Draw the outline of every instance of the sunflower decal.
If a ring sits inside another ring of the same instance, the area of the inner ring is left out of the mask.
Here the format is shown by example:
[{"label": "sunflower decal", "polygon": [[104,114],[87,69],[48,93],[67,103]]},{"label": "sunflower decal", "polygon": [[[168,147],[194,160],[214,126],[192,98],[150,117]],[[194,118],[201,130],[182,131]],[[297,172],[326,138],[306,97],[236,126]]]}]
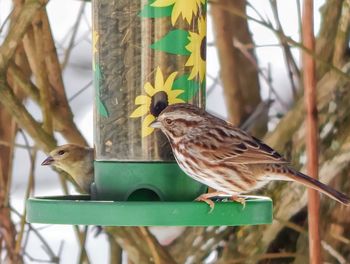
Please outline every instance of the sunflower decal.
[{"label": "sunflower decal", "polygon": [[95,71],[95,54],[96,54],[98,50],[97,46],[99,35],[97,31],[95,30],[94,29],[92,37],[92,41],[93,57],[93,68]]},{"label": "sunflower decal", "polygon": [[198,33],[193,32],[189,32],[189,36],[188,38],[190,42],[185,48],[190,52],[190,56],[185,65],[186,66],[192,67],[191,73],[189,77],[189,81],[193,79],[198,75],[201,83],[202,83],[204,79],[206,70],[206,18],[200,17],[198,23]]},{"label": "sunflower decal", "polygon": [[174,25],[179,17],[181,14],[183,18],[183,19],[187,21],[190,25],[193,16],[197,16],[198,12],[201,7],[201,4],[205,4],[205,0],[157,0],[150,6],[157,7],[165,7],[169,6],[174,5],[172,11],[171,15],[171,19],[172,25]]},{"label": "sunflower decal", "polygon": [[154,128],[149,126],[151,122],[153,122],[163,109],[169,105],[177,103],[182,103],[185,101],[177,97],[184,92],[184,90],[176,89],[177,90],[172,89],[175,78],[177,76],[177,72],[172,72],[164,82],[164,78],[162,72],[158,66],[156,71],[155,82],[154,86],[148,82],[144,85],[144,90],[147,95],[140,95],[135,98],[135,105],[139,105],[133,112],[130,116],[132,118],[136,118],[145,116],[143,120],[141,134],[143,138],[149,135],[153,132]]}]

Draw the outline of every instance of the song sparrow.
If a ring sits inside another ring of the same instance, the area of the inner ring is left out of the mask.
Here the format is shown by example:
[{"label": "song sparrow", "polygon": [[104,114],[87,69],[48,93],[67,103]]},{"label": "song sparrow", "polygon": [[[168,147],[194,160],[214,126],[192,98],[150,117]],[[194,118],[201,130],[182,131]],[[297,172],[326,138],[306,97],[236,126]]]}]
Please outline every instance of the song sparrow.
[{"label": "song sparrow", "polygon": [[213,203],[209,198],[223,194],[230,195],[235,201],[239,194],[248,193],[263,186],[272,180],[295,181],[321,192],[348,206],[350,202],[350,198],[328,186],[292,168],[289,164],[281,155],[258,139],[251,136],[242,130],[214,116],[195,106],[188,104],[173,104],[164,109],[151,125],[155,128],[160,128],[167,137],[170,143],[177,162],[184,172],[194,179],[218,191],[214,193],[203,194],[196,200],[205,201],[212,207]]},{"label": "song sparrow", "polygon": [[58,147],[51,151],[49,155],[40,165],[52,165],[68,173],[82,190],[86,193],[90,194],[91,192],[90,186],[94,179],[94,169],[93,165],[94,157],[94,149],[78,145],[72,144],[67,144]]}]

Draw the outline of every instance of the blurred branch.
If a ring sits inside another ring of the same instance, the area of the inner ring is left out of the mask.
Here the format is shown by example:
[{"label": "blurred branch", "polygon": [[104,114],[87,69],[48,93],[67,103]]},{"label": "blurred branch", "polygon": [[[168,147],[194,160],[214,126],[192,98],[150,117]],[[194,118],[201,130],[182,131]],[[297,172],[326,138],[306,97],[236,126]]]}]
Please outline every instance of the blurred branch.
[{"label": "blurred branch", "polygon": [[[59,257],[55,255],[55,254],[49,244],[45,239],[40,233],[40,232],[35,229],[30,223],[27,223],[29,230],[28,232],[33,232],[36,236],[41,242],[43,246],[44,250],[48,255],[50,258],[50,262],[55,263],[59,263]],[[12,212],[18,216],[20,218],[24,217],[16,210],[12,207],[11,208],[10,207],[11,211]],[[25,255],[25,252],[24,253]]]},{"label": "blurred branch", "polygon": [[51,106],[51,94],[46,63],[45,64],[46,55],[43,51],[45,46],[45,42],[42,36],[44,35],[43,29],[42,18],[45,12],[41,10],[35,17],[32,23],[32,25],[34,36],[35,48],[37,72],[34,72],[37,86],[40,92],[40,106],[42,110],[43,122],[43,129],[48,133],[52,135],[53,131],[53,126]]},{"label": "blurred branch", "polygon": [[[342,3],[347,1],[339,0],[329,0],[324,3],[321,9],[321,22],[319,31],[318,36],[316,40],[316,52],[317,56],[322,58],[325,62],[331,63],[334,51],[334,40],[336,39],[337,29],[338,26],[342,8]],[[318,79],[322,78],[328,69],[325,65],[317,61],[316,68],[317,75]]]},{"label": "blurred branch", "polygon": [[0,47],[0,74],[3,74],[10,60],[13,56],[15,52],[18,45],[22,39],[27,29],[30,25],[34,15],[36,14],[39,9],[48,2],[45,0],[27,0],[21,9],[19,14],[17,18],[13,24],[9,32],[4,41]]},{"label": "blurred branch", "polygon": [[236,39],[233,39],[233,44],[236,48],[240,50],[242,54],[244,54],[251,64],[252,64],[259,74],[263,79],[269,88],[269,91],[274,95],[277,100],[282,106],[285,110],[288,110],[289,108],[288,104],[284,101],[273,86],[272,83],[271,78],[265,74],[263,70],[259,68],[259,66],[257,62],[256,61],[247,50],[247,47],[240,42]]},{"label": "blurred branch", "polygon": [[[25,134],[26,133],[21,132],[22,136],[25,142],[25,145],[29,148],[27,148],[29,156],[30,163],[29,178],[28,180],[26,192],[24,198],[24,203],[27,200],[34,189],[35,173],[35,167],[37,150],[36,149],[30,150],[30,148],[28,140]],[[16,243],[15,250],[16,254],[20,254],[23,236],[25,228],[26,222],[26,215],[27,213],[25,204],[24,205],[24,211],[21,217],[20,224],[20,229],[18,233]],[[25,249],[22,250],[25,251]]]},{"label": "blurred branch", "polygon": [[110,258],[110,264],[122,264],[122,255],[123,251],[119,244],[116,241],[113,236],[107,233],[106,234],[108,235],[108,239],[110,248],[109,254]]},{"label": "blurred branch", "polygon": [[[307,159],[307,171],[308,175],[315,179],[319,178],[318,168],[319,160],[319,147],[318,117],[316,87],[316,74],[315,70],[316,66],[315,61],[310,55],[303,52],[302,55],[302,59],[304,72],[303,76],[304,92],[304,99],[306,114],[305,120],[306,124],[305,142]],[[308,216],[309,238],[309,260],[311,264],[318,264],[322,262],[321,242],[320,233],[320,199],[319,192],[312,189],[308,189]],[[304,0],[302,21],[303,31],[302,39],[304,46],[313,51],[315,50],[314,25],[313,8],[314,10],[313,0]]]},{"label": "blurred branch", "polygon": [[297,47],[311,56],[318,62],[328,69],[333,71],[342,77],[348,80],[350,80],[350,75],[346,73],[341,69],[340,69],[331,63],[330,63],[322,58],[322,57],[308,49],[300,43],[285,35],[282,35],[282,33],[275,29],[269,22],[260,20],[247,15],[239,10],[226,5],[223,5],[218,2],[218,0],[212,1],[214,0],[210,0],[207,2],[213,5],[213,6],[217,6],[237,16],[248,19],[256,23],[269,29],[276,34],[279,39],[282,39],[291,45]]},{"label": "blurred branch", "polygon": [[89,146],[87,142],[77,127],[73,119],[73,114],[69,105],[66,95],[63,81],[61,72],[61,68],[57,54],[46,10],[43,10],[42,20],[42,24],[43,32],[42,41],[45,43],[43,52],[44,52],[49,81],[51,89],[51,97],[52,99],[51,104],[55,107],[52,107],[54,111],[53,116],[56,116],[56,120],[58,120],[54,122],[54,127],[56,131],[61,132],[68,142],[75,143],[81,145]]},{"label": "blurred branch", "polygon": [[[114,238],[117,242],[125,251],[129,253],[128,256],[132,262],[137,263],[153,263],[155,260],[153,254],[156,254],[156,258],[159,259],[159,263],[165,263],[174,264],[176,263],[167,250],[167,249],[160,245],[154,236],[150,233],[148,229],[144,229],[142,230],[138,227],[106,227],[106,232]],[[147,242],[145,244],[145,238]]]},{"label": "blurred branch", "polygon": [[86,242],[88,230],[88,226],[84,226],[84,230],[81,232],[80,233],[82,237],[81,241],[80,242],[80,246],[79,259],[78,263],[90,263],[90,261],[87,255],[86,248]]},{"label": "blurred branch", "polygon": [[257,262],[258,261],[265,260],[270,259],[268,260],[277,259],[294,258],[299,255],[298,254],[289,252],[283,252],[279,253],[269,253],[253,256],[252,256],[245,258],[239,258],[226,262],[229,264],[246,263],[249,261],[253,261]]},{"label": "blurred branch", "polygon": [[340,18],[339,17],[339,22],[334,42],[334,51],[332,59],[333,64],[337,66],[337,67],[341,67],[349,58],[350,57],[349,52],[350,30],[350,1],[348,0],[344,0],[341,7],[341,12],[342,14]]},{"label": "blurred branch", "polygon": [[[255,66],[251,64],[248,57],[241,53],[232,43],[232,39],[236,39],[240,42],[245,43],[252,43],[252,39],[248,28],[248,24],[246,18],[234,16],[224,8],[213,5],[211,11],[213,18],[214,31],[216,34],[216,43],[218,51],[220,64],[220,74],[225,95],[226,104],[228,111],[228,118],[231,123],[239,125],[248,117],[261,100],[259,90],[258,73]],[[226,7],[236,9],[243,13],[246,11],[246,1],[239,0],[235,1],[225,0],[220,0],[220,4]],[[266,131],[266,122],[260,130],[256,129],[252,133],[263,135]],[[254,50],[250,49],[248,52],[251,57],[255,57]]]},{"label": "blurred branch", "polygon": [[13,81],[15,83],[22,89],[27,96],[28,96],[38,104],[39,104],[40,100],[40,97],[39,90],[25,75],[21,70],[15,63],[11,62],[8,68],[8,78],[11,78]]},{"label": "blurred branch", "polygon": [[35,141],[40,148],[47,152],[51,150],[56,146],[55,139],[44,131],[39,123],[34,120],[34,119],[21,103],[16,97],[11,89],[7,85],[4,76],[0,76],[0,101],[6,109],[13,117],[16,121],[18,125],[27,131],[28,133]]},{"label": "blurred branch", "polygon": [[[219,227],[189,227],[175,240],[171,244],[168,248],[174,259],[176,259],[178,263],[203,263],[204,259],[217,248],[222,241],[226,240],[229,235],[233,233],[234,228],[227,226],[221,226]],[[189,251],[188,249],[192,249]]]}]

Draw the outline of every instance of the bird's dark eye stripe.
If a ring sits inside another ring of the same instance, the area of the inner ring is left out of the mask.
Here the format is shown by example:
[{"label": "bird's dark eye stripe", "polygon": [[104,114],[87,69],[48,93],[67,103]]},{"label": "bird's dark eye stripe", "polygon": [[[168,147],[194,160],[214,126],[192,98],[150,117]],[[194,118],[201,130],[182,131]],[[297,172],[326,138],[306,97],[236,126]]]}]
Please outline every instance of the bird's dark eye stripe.
[{"label": "bird's dark eye stripe", "polygon": [[190,126],[194,126],[198,124],[199,123],[195,121],[191,121],[184,119],[178,119],[177,122],[179,122],[183,123],[187,126],[192,127]]}]

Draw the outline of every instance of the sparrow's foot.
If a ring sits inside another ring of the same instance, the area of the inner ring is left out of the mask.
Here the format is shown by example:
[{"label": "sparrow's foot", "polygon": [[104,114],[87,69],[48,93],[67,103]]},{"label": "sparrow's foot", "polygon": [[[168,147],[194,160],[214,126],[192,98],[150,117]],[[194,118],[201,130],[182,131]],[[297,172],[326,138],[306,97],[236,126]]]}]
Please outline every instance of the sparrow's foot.
[{"label": "sparrow's foot", "polygon": [[243,209],[244,209],[246,205],[246,201],[244,197],[239,197],[241,196],[234,194],[236,195],[232,195],[230,198],[230,200],[240,203],[243,205]]},{"label": "sparrow's foot", "polygon": [[209,192],[211,193],[206,193],[201,195],[194,200],[197,201],[201,201],[207,203],[209,205],[210,209],[209,213],[211,213],[213,210],[215,206],[215,204],[210,198],[216,197],[224,195],[228,196],[227,195],[227,194],[223,192]]}]

